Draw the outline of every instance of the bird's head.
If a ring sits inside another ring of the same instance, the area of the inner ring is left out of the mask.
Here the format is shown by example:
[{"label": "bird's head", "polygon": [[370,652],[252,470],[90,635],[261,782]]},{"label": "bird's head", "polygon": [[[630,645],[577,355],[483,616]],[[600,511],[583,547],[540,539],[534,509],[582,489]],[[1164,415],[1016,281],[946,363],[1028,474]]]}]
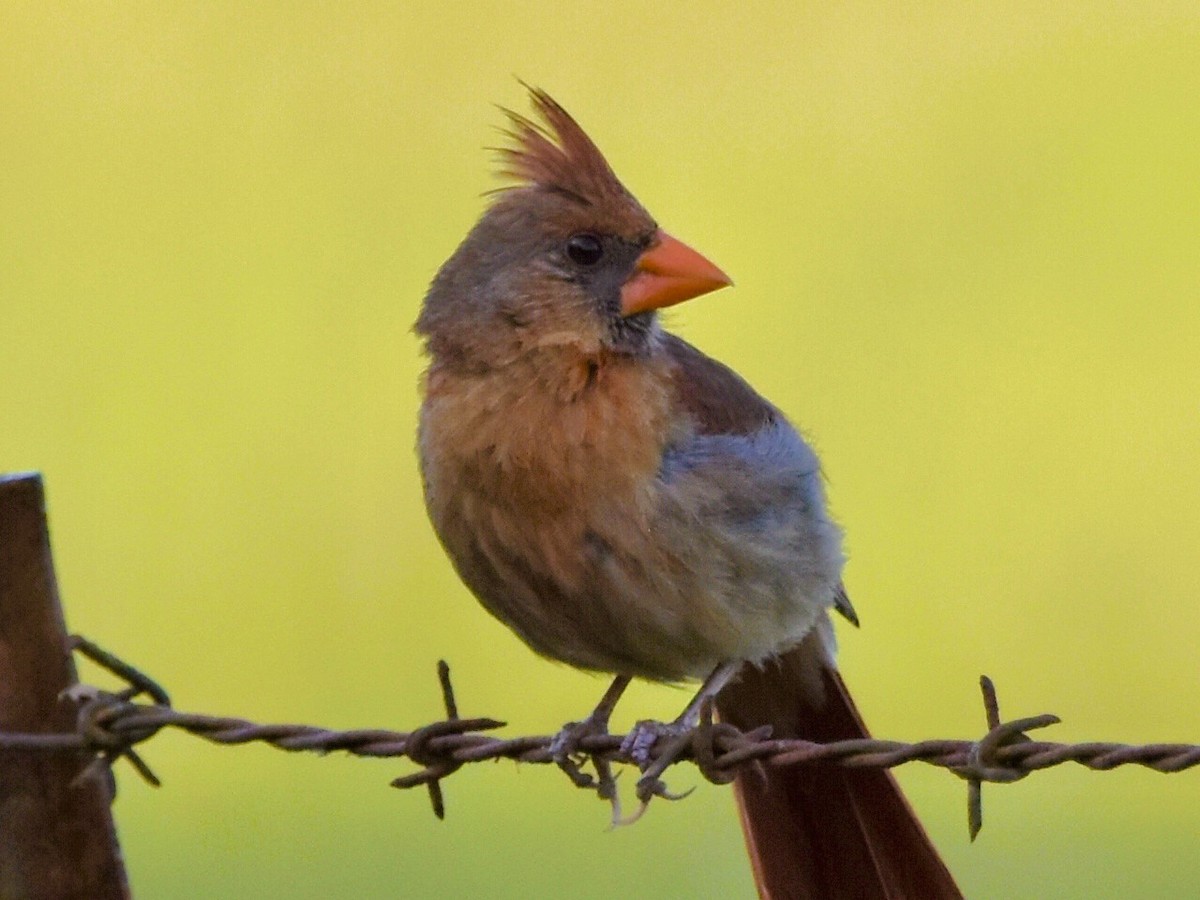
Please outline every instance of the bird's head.
[{"label": "bird's head", "polygon": [[728,285],[731,279],[701,255],[663,231],[618,179],[597,147],[566,111],[545,92],[530,89],[538,121],[509,111],[511,146],[501,149],[502,172],[515,183],[494,193],[490,207],[435,277],[415,327],[435,357],[457,359],[466,366],[492,368],[534,348],[571,345],[586,353],[608,352],[632,356],[646,352],[654,338],[655,310]]}]

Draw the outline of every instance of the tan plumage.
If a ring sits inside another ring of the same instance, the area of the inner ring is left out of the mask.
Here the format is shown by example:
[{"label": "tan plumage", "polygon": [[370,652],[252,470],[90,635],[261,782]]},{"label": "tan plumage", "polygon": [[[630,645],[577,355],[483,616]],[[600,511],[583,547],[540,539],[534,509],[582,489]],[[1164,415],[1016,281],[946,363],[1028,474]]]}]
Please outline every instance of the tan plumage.
[{"label": "tan plumage", "polygon": [[[818,459],[782,414],[729,369],[661,329],[654,310],[729,283],[723,272],[663,232],[614,175],[601,153],[569,115],[543,91],[531,92],[543,124],[510,113],[515,146],[503,151],[504,171],[518,183],[494,195],[493,203],[432,283],[416,327],[430,353],[418,443],[431,521],[462,579],[486,607],[539,652],[582,668],[661,680],[712,677],[714,692],[742,665],[744,675],[717,698],[722,717],[748,728],[767,723],[787,734],[865,734],[834,667],[829,609],[850,610],[841,583],[841,534],[826,510]],[[839,772],[775,772],[761,786],[740,777],[738,791],[760,891],[771,897],[954,897],[958,892],[888,774],[860,777]]]}]

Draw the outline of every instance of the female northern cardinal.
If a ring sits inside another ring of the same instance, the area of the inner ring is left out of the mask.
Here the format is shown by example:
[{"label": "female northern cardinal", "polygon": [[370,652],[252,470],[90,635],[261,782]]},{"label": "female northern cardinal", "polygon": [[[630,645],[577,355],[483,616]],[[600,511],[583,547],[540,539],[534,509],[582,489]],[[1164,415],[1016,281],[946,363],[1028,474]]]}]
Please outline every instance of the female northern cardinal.
[{"label": "female northern cardinal", "polygon": [[[868,736],[834,666],[831,608],[854,617],[841,584],[841,533],[827,513],[818,459],[783,415],[735,373],[660,327],[655,310],[730,284],[728,277],[700,255],[663,231],[620,182],[581,127],[547,93],[530,91],[544,125],[510,112],[514,147],[501,151],[515,186],[501,192],[434,279],[416,325],[431,360],[423,388],[419,445],[428,513],[461,578],[487,608],[538,652],[581,668],[616,673],[617,680],[586,725],[602,726],[631,676],[658,680],[707,679],[678,724],[688,725],[705,696],[715,696],[720,717],[745,730],[770,724],[774,736],[824,741]],[[735,785],[759,893],[770,898],[949,898],[962,896],[889,774],[884,770],[768,767],[742,770]]]}]

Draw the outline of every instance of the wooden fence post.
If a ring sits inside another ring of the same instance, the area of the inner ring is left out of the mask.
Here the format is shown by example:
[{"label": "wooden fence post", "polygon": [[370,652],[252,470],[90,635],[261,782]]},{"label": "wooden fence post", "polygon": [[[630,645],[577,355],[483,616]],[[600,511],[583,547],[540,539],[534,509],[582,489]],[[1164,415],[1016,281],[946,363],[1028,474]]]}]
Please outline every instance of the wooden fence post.
[{"label": "wooden fence post", "polygon": [[[130,896],[110,809],[111,787],[92,778],[73,788],[70,784],[89,760],[81,751],[0,751],[0,898],[7,900],[119,900]],[[74,729],[72,706],[59,700],[60,692],[77,682],[57,590],[46,518],[43,485],[39,474],[0,475],[0,732],[68,732]]]}]

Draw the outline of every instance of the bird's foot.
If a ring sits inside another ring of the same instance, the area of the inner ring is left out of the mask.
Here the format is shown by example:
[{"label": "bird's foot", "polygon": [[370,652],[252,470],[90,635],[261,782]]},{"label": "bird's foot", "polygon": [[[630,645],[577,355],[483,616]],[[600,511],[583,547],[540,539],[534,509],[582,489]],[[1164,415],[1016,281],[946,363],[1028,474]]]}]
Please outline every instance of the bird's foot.
[{"label": "bird's foot", "polygon": [[685,722],[676,721],[668,723],[652,720],[642,720],[637,722],[634,728],[623,740],[620,747],[620,753],[634,762],[640,770],[645,771],[657,757],[653,755],[654,748],[663,740],[665,748],[672,742],[684,737],[689,737],[694,729]]},{"label": "bird's foot", "polygon": [[679,800],[689,795],[693,789],[680,793],[671,792],[660,776],[692,743],[695,728],[685,721],[668,723],[646,720],[638,723],[622,742],[621,753],[633,761],[643,773],[637,784],[635,793],[640,802],[639,809],[628,818],[615,823],[623,825],[631,824],[640,818],[654,797],[661,797],[668,800]]},{"label": "bird's foot", "polygon": [[583,720],[565,724],[551,741],[548,750],[554,762],[572,781],[579,788],[590,788],[597,785],[596,778],[582,771],[582,766],[590,759],[595,759],[582,745],[587,738],[604,736],[608,735],[608,722],[606,716],[602,717],[594,713]]},{"label": "bird's foot", "polygon": [[[606,748],[599,746],[588,747],[584,744],[591,739],[609,736],[608,725],[613,709],[631,680],[630,675],[617,675],[594,710],[585,720],[566,724],[552,740],[548,748],[551,758],[577,787],[586,789],[595,788],[599,796],[612,805],[614,825],[620,821],[621,815],[618,791],[609,760],[604,754]],[[590,760],[596,771],[596,777],[582,771],[582,766]]]},{"label": "bird's foot", "polygon": [[[608,716],[594,713],[582,721],[568,723],[554,736],[548,748],[553,760],[578,788],[595,789],[599,797],[611,805],[613,827],[622,823],[622,812],[616,780],[609,760],[598,753],[592,753],[581,746],[588,738],[608,736]],[[596,771],[596,777],[584,771],[582,767],[590,760]]]}]

